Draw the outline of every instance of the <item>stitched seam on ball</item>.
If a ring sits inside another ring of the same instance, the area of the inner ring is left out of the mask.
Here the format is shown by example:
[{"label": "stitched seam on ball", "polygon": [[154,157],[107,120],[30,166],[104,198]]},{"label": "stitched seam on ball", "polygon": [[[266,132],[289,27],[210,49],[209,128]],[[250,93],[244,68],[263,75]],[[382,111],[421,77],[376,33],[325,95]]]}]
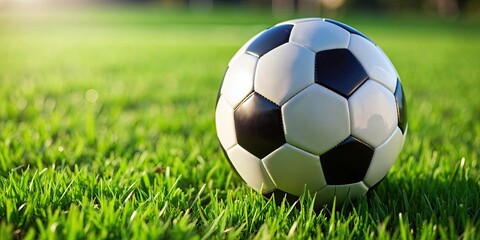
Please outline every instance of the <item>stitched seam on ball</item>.
[{"label": "stitched seam on ball", "polygon": [[287,142],[286,139],[286,127],[284,123],[283,115],[282,106],[279,105],[274,102],[268,98],[257,92],[258,95],[269,101],[279,108],[281,116],[281,121],[282,129],[284,129],[284,132],[283,133],[285,142]]},{"label": "stitched seam on ball", "polygon": [[[330,185],[326,184],[326,185],[317,190],[316,191],[316,192],[320,191],[324,189],[328,186],[333,186],[335,185]],[[323,167],[322,169],[322,174],[323,172]]]},{"label": "stitched seam on ball", "polygon": [[246,49],[245,54],[247,54],[253,56],[257,58],[261,58],[260,57],[259,55],[247,50]]},{"label": "stitched seam on ball", "polygon": [[[393,92],[387,87],[389,86],[385,86],[387,85],[378,79],[377,78],[373,78],[369,76],[369,77],[365,82],[369,81],[367,80],[375,81],[373,82],[377,83],[386,89],[388,89],[386,90],[394,95],[395,91]],[[361,87],[360,85],[359,87]]]},{"label": "stitched seam on ball", "polygon": [[[276,189],[278,189],[278,187],[276,183],[273,179],[270,173],[265,165],[265,162],[264,164],[263,159],[260,159],[260,164],[261,162],[262,167],[272,184],[274,185],[275,189],[273,191]],[[285,142],[284,146],[286,144]]]},{"label": "stitched seam on ball", "polygon": [[233,146],[227,149],[223,148],[225,149],[225,153],[226,151],[228,156],[228,151],[229,151],[235,147],[237,146],[241,146],[237,143],[236,142]]},{"label": "stitched seam on ball", "polygon": [[240,146],[238,142],[238,134],[235,122],[235,113],[236,111],[239,107],[240,106],[248,99],[253,96],[254,92],[253,90],[252,92],[247,95],[247,97],[246,97],[242,100],[240,104],[237,105],[233,111],[234,118],[234,122],[235,138],[236,144],[234,146],[238,145]]},{"label": "stitched seam on ball", "polygon": [[397,128],[400,132],[401,134],[401,129],[397,126],[392,133],[388,136],[386,140],[385,140],[376,147],[373,149],[380,148],[378,147],[382,146],[391,140],[394,136],[397,130]]},{"label": "stitched seam on ball", "polygon": [[[361,84],[355,88],[350,96],[349,96],[344,97],[348,100],[356,91],[370,79],[372,79],[369,75],[366,69],[363,65],[351,50],[347,48],[347,49],[352,55],[356,61],[362,68],[365,72],[367,76]],[[391,91],[387,88],[387,89],[389,92]]]},{"label": "stitched seam on ball", "polygon": [[351,41],[351,37],[352,33],[349,32],[348,43],[346,48],[349,49]]},{"label": "stitched seam on ball", "polygon": [[245,98],[243,98],[241,102],[236,106],[235,105],[234,111],[235,111],[248,99],[255,93],[255,91],[251,91]]},{"label": "stitched seam on ball", "polygon": [[279,107],[281,106],[275,103],[275,102],[261,94],[255,91],[254,92],[256,93],[260,96],[272,103],[278,107]]},{"label": "stitched seam on ball", "polygon": [[314,53],[315,54],[317,53],[311,49],[310,48],[306,46],[291,40],[287,43],[290,43],[299,47],[304,48]]},{"label": "stitched seam on ball", "polygon": [[347,140],[351,137],[355,137],[351,134],[339,143],[337,144],[333,147],[332,147],[326,151],[320,154],[319,155],[320,159],[321,158],[320,156],[330,152],[334,150],[332,149],[334,149],[341,145]]},{"label": "stitched seam on ball", "polygon": [[311,83],[299,90],[293,95],[287,99],[286,99],[282,105],[282,107],[289,101],[297,95],[303,91],[307,88],[314,84],[317,84],[314,82],[312,83]]}]

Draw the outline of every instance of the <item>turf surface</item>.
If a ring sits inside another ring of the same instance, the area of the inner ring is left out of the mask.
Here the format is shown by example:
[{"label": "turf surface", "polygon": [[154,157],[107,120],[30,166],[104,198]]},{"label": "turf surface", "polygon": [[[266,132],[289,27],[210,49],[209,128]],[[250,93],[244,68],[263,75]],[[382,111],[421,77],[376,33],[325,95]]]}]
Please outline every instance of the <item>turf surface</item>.
[{"label": "turf surface", "polygon": [[0,11],[0,238],[99,239],[133,238],[138,239],[166,238],[170,239],[249,238],[288,238],[375,239],[379,238],[474,239],[480,235],[480,89],[479,84],[480,22],[469,20],[445,21],[414,16],[399,18],[352,17],[340,19],[362,31],[377,42],[390,57],[401,75],[408,103],[409,131],[404,149],[388,176],[369,197],[351,205],[313,212],[307,195],[296,208],[264,201],[260,195],[250,190],[232,170],[223,156],[216,138],[213,118],[216,94],[229,59],[242,43],[261,30],[283,19],[261,12],[218,11],[210,14],[181,11],[166,12],[150,9],[91,9],[84,11],[30,12]]}]

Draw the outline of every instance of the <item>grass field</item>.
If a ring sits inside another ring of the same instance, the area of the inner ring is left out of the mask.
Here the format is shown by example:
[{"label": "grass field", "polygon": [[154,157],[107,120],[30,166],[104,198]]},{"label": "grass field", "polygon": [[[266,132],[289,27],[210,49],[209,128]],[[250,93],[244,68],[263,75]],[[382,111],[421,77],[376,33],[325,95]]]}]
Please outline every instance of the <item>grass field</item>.
[{"label": "grass field", "polygon": [[268,202],[247,187],[230,167],[217,142],[214,123],[214,110],[216,95],[228,61],[241,44],[261,30],[281,20],[263,12],[229,11],[206,13],[113,8],[84,11],[62,11],[46,13],[0,11],[0,239],[73,239],[77,238],[108,239],[130,238],[135,239],[285,238],[374,239],[380,238],[411,239],[479,239],[480,229],[480,22],[472,20],[447,21],[416,16],[390,17],[353,16],[340,19],[364,32],[377,42],[390,57],[400,74],[408,101],[409,129],[404,149],[388,176],[370,196],[352,205],[313,212],[306,197],[298,208]]}]

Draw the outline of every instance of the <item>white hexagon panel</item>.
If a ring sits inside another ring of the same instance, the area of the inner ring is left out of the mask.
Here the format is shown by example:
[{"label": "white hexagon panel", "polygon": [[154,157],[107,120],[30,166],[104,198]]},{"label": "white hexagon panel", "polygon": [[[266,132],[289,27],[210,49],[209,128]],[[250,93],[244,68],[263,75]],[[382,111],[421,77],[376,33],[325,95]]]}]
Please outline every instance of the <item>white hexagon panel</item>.
[{"label": "white hexagon panel", "polygon": [[397,81],[397,75],[396,70],[392,68],[392,65],[390,61],[379,48],[367,39],[361,36],[355,34],[351,34],[350,43],[348,48],[360,62],[366,71],[370,79],[372,79],[385,86],[389,91],[393,93],[395,89]]},{"label": "white hexagon panel", "polygon": [[255,69],[257,64],[258,58],[246,53],[239,56],[231,65],[226,71],[222,86],[220,92],[225,98],[225,99],[232,108],[235,108],[247,95],[253,91],[253,84]]},{"label": "white hexagon panel", "polygon": [[283,104],[289,99],[303,89],[314,82],[315,57],[315,53],[303,47],[290,43],[286,43],[272,50],[261,57],[258,63],[254,85],[254,90],[263,96],[281,106]]},{"label": "white hexagon panel", "polygon": [[320,189],[326,185],[326,182],[322,170],[319,157],[288,144],[285,144],[264,158],[262,161],[273,182],[279,190],[298,196],[302,194],[304,189],[314,192]]},{"label": "white hexagon panel", "polygon": [[350,200],[356,199],[365,195],[368,191],[368,187],[362,182],[357,183],[341,185],[328,185],[317,192],[315,202],[316,207],[322,207],[326,205],[332,205],[335,197],[336,199],[336,204],[341,205]]},{"label": "white hexagon panel", "polygon": [[398,121],[397,115],[396,104],[394,96],[390,91],[375,81],[368,80],[358,89],[354,93],[348,100],[351,118],[351,128],[352,135],[365,142],[375,148],[384,142],[393,132],[396,129]]},{"label": "white hexagon panel", "polygon": [[283,120],[284,120],[285,136],[288,143],[314,154],[321,155],[338,144],[350,135],[350,120],[347,99],[330,90],[317,84],[312,84],[294,97],[282,106]]},{"label": "white hexagon panel", "polygon": [[315,52],[334,49],[347,48],[349,43],[350,37],[350,33],[342,28],[331,23],[322,21],[307,21],[296,24],[292,31],[290,38],[290,41],[305,47]]},{"label": "white hexagon panel", "polygon": [[388,172],[395,162],[401,150],[404,138],[404,136],[399,128],[397,127],[393,134],[383,143],[375,149],[369,168],[367,172],[363,181],[367,186],[372,187],[380,181],[386,176]]},{"label": "white hexagon panel", "polygon": [[215,116],[216,129],[219,140],[223,148],[227,150],[234,146],[237,142],[235,130],[234,119],[234,111],[226,101],[224,96],[220,96],[217,104]]},{"label": "white hexagon panel", "polygon": [[262,193],[266,193],[271,191],[275,189],[274,185],[267,173],[260,159],[259,159],[238,145],[237,145],[227,151],[229,159],[237,172],[240,176],[247,184],[249,186],[255,190]]}]

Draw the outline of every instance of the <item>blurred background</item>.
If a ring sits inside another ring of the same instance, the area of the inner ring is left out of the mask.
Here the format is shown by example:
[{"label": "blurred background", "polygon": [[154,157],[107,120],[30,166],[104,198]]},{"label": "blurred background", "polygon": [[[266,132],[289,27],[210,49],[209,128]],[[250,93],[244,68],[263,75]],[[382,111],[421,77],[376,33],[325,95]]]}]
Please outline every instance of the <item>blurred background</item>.
[{"label": "blurred background", "polygon": [[239,7],[258,8],[265,9],[270,8],[275,14],[282,14],[295,12],[315,14],[326,13],[333,14],[339,12],[364,11],[383,11],[388,13],[399,12],[418,12],[443,16],[456,16],[464,14],[470,14],[477,15],[480,8],[480,1],[476,0],[0,0],[0,7],[4,7],[20,6],[24,7],[69,6],[92,5],[130,4],[137,5],[148,5],[159,8],[188,8],[198,10],[210,10],[215,7]]}]

